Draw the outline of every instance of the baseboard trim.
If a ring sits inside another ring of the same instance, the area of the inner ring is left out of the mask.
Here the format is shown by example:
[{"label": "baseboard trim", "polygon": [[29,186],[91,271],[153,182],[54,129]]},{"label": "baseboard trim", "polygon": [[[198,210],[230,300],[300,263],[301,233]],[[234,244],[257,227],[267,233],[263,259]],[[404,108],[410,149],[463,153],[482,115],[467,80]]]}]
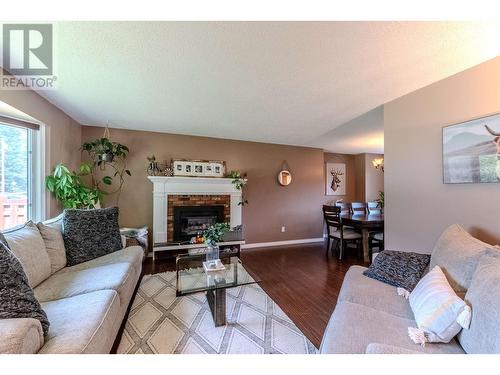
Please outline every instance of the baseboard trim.
[{"label": "baseboard trim", "polygon": [[282,246],[299,244],[312,243],[323,242],[325,238],[322,237],[318,238],[314,238],[302,239],[292,240],[278,241],[268,242],[254,243],[246,244],[241,246],[242,249],[250,249],[254,248],[267,247]]}]

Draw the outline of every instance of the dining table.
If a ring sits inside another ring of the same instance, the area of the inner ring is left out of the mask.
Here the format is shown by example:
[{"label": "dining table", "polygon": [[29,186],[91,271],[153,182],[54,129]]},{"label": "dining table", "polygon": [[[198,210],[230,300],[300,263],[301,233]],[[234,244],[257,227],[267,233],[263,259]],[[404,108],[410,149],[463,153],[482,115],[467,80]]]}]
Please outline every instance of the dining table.
[{"label": "dining table", "polygon": [[355,213],[344,213],[340,214],[341,222],[344,225],[349,226],[361,231],[362,237],[363,258],[365,262],[370,263],[371,261],[370,257],[369,242],[369,233],[373,231],[384,231],[384,214],[377,214],[361,213],[357,212]]}]

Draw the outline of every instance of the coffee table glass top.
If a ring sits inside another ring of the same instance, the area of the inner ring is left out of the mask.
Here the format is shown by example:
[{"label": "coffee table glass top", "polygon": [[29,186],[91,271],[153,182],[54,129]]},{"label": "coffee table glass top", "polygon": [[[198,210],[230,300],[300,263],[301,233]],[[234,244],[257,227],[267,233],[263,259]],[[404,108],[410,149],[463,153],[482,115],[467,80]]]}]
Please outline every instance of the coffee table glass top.
[{"label": "coffee table glass top", "polygon": [[203,267],[203,263],[205,260],[205,255],[201,254],[194,255],[188,254],[177,255],[176,263],[177,285],[177,296],[204,291],[229,288],[261,282],[247,271],[238,257],[223,257],[221,260],[225,267],[225,270],[206,272]]}]

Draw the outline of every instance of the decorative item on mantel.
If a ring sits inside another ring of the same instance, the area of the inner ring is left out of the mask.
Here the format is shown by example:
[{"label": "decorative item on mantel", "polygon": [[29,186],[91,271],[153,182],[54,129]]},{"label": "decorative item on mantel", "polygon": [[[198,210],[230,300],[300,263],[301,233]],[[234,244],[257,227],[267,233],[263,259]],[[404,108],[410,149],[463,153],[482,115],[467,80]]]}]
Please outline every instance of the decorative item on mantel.
[{"label": "decorative item on mantel", "polygon": [[155,155],[151,155],[153,156],[147,157],[148,163],[147,173],[151,176],[166,176],[168,177],[173,176],[173,169],[171,163],[171,162],[164,161],[163,163],[157,163]]},{"label": "decorative item on mantel", "polygon": [[237,204],[243,206],[248,203],[248,201],[245,197],[243,193],[243,190],[246,185],[248,180],[246,176],[247,175],[243,175],[238,171],[231,170],[228,174],[227,177],[232,179],[232,183],[234,187],[238,190],[242,192],[241,201]]},{"label": "decorative item on mantel", "polygon": [[225,171],[225,161],[196,160],[174,159],[172,165],[173,163],[173,176],[199,177],[224,177]]}]

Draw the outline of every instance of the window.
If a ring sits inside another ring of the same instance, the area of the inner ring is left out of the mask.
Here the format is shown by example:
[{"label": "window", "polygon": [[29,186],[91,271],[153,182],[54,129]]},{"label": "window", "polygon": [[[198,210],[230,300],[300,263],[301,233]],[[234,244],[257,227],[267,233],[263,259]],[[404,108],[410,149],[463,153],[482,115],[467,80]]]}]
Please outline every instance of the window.
[{"label": "window", "polygon": [[10,228],[21,224],[30,219],[35,221],[43,219],[43,188],[40,180],[43,176],[40,160],[39,147],[41,132],[37,127],[32,128],[8,123],[0,115],[0,230]]}]

